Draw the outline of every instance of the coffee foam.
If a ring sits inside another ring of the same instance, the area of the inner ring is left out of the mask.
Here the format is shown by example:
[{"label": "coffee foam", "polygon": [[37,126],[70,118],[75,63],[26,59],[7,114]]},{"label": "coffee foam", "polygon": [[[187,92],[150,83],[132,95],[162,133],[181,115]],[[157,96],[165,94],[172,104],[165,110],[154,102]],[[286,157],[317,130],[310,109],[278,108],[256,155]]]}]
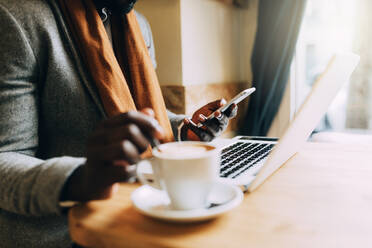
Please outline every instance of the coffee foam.
[{"label": "coffee foam", "polygon": [[159,149],[159,154],[169,157],[176,158],[191,157],[204,155],[207,152],[216,148],[207,145],[199,144],[173,144],[168,146],[167,145],[163,146]]}]

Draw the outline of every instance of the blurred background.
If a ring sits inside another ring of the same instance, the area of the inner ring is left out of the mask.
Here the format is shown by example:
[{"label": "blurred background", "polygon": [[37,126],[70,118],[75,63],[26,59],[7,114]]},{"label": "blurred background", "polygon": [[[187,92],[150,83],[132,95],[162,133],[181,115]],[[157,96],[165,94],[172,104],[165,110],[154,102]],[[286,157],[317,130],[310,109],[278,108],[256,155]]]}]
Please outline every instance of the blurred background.
[{"label": "blurred background", "polygon": [[361,61],[348,85],[345,85],[342,91],[329,109],[328,114],[318,128],[318,130],[351,131],[362,133],[367,132],[371,129],[371,112],[370,107],[372,102],[371,93],[371,57],[370,46],[372,35],[369,31],[369,27],[371,20],[368,13],[372,6],[372,2],[367,0],[308,0],[306,10],[297,45],[292,70],[292,75],[296,81],[295,89],[296,110],[297,110],[315,80],[324,69],[330,58],[336,51],[353,51],[361,56]]},{"label": "blurred background", "polygon": [[324,70],[332,55],[337,52],[351,51],[361,55],[360,64],[350,80],[334,101],[327,114],[317,128],[315,132],[369,134],[372,129],[372,79],[372,54],[370,47],[372,36],[369,30],[372,20],[369,13],[372,8],[372,1],[366,0],[228,0],[140,0],[136,9],[147,17],[152,27],[157,55],[158,66],[157,70],[168,108],[177,113],[190,114],[197,108],[207,102],[222,97],[229,99],[244,88],[254,86],[259,89],[252,98],[240,105],[239,115],[226,135],[231,136],[235,134],[281,136],[312,87],[315,81]]}]

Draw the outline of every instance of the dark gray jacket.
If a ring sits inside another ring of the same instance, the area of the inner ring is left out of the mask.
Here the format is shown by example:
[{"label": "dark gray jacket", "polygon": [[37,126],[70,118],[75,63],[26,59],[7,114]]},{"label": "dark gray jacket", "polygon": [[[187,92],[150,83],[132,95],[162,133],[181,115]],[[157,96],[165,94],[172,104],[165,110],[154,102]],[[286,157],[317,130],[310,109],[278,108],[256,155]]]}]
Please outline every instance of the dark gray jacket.
[{"label": "dark gray jacket", "polygon": [[[1,118],[0,125],[0,247],[39,247],[70,247],[67,219],[60,211],[58,203],[61,190],[67,178],[80,164],[84,163],[84,149],[87,138],[95,126],[105,115],[95,86],[80,59],[57,6],[54,0],[0,0],[0,114]],[[151,32],[145,19],[139,15],[139,20],[145,39],[153,58],[154,56]],[[178,123],[180,118],[172,116],[172,123]]]}]

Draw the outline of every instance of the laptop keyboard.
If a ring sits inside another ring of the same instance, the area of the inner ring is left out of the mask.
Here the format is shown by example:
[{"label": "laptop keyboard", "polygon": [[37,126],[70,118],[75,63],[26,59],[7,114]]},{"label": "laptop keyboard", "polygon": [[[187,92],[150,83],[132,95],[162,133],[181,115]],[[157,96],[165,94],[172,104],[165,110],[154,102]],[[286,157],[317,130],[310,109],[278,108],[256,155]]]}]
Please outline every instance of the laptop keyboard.
[{"label": "laptop keyboard", "polygon": [[266,157],[273,148],[274,144],[251,143],[243,142],[237,142],[222,150],[221,157],[221,163],[220,176],[228,178],[235,178],[253,166]]}]

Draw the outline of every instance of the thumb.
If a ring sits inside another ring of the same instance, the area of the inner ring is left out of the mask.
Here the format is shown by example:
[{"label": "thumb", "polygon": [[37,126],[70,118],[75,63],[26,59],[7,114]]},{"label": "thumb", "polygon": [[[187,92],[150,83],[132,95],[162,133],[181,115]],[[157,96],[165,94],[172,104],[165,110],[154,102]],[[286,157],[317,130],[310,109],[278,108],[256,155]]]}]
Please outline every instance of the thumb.
[{"label": "thumb", "polygon": [[140,111],[140,112],[148,116],[153,117],[155,116],[155,114],[153,110],[154,109],[149,108],[145,108],[141,110]]},{"label": "thumb", "polygon": [[207,108],[211,110],[215,110],[221,107],[225,104],[226,104],[226,100],[222,98],[222,99],[217,100],[209,103],[206,105]]}]

